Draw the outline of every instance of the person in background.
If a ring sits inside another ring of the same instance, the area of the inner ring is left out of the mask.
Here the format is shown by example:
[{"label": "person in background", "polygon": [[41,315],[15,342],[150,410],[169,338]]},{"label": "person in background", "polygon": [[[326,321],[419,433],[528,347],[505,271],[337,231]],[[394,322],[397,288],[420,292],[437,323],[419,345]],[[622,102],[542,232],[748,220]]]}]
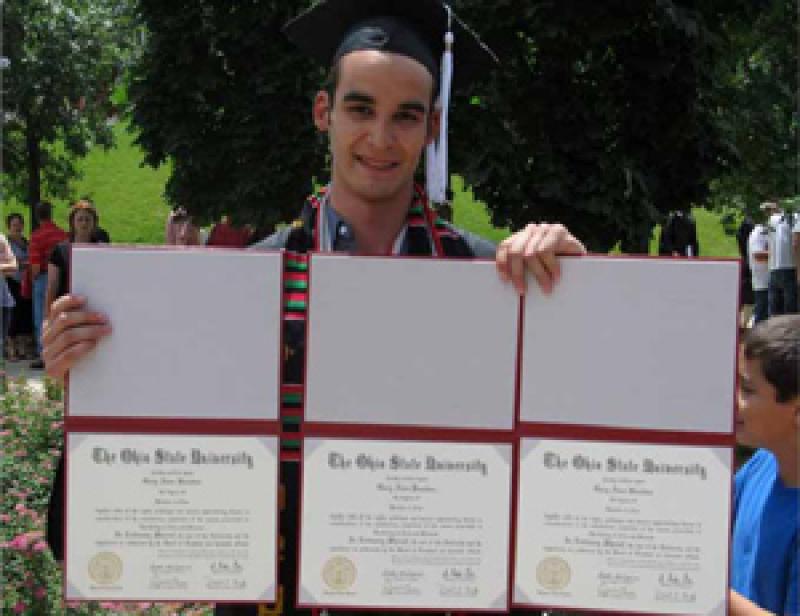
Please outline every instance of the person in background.
[{"label": "person in background", "polygon": [[677,210],[670,213],[662,229],[659,254],[670,256],[698,257],[700,253],[696,224],[693,217],[689,211]]},{"label": "person in background", "polygon": [[95,202],[89,196],[84,196],[79,200],[89,204],[94,208],[96,216],[96,227],[93,233],[92,240],[93,243],[101,243],[110,244],[111,240],[107,231],[100,226],[99,221],[100,221]]},{"label": "person in background", "polygon": [[165,234],[165,241],[167,245],[180,245],[184,246],[201,245],[200,236],[198,228],[194,225],[191,218],[183,207],[175,207],[169,214],[167,220]]},{"label": "person in background", "polygon": [[29,261],[33,283],[33,316],[36,344],[37,358],[29,365],[33,369],[41,369],[45,366],[41,356],[42,346],[41,329],[45,314],[45,307],[47,287],[47,265],[51,251],[59,243],[68,239],[68,235],[52,221],[52,204],[46,201],[41,201],[35,208],[36,216],[39,222],[39,227],[32,232],[29,247]]},{"label": "person in background", "polygon": [[751,233],[755,225],[753,219],[750,215],[745,215],[738,228],[736,234],[737,245],[739,252],[741,261],[740,278],[740,327],[747,327],[751,320],[755,300],[753,291],[752,278],[748,247],[748,241]]},{"label": "person in background", "polygon": [[767,224],[769,233],[769,316],[797,313],[798,309],[796,266],[794,258],[792,243],[793,228],[795,223],[791,212],[783,211],[775,199],[762,203],[762,207],[769,215]]},{"label": "person in background", "polygon": [[15,303],[14,299],[8,287],[6,280],[14,275],[18,269],[17,261],[5,235],[0,234],[0,282],[0,358],[5,358],[5,342],[11,319],[12,311],[14,307]]},{"label": "person in background", "polygon": [[800,357],[800,315],[785,315],[771,318],[751,329],[745,337],[739,369],[738,404],[736,438],[740,444],[759,449],[736,474],[734,485],[734,503],[730,579],[730,616],[762,616],[766,615],[797,616],[800,612],[800,572],[798,547],[800,543],[800,392],[798,388]]},{"label": "person in background", "polygon": [[[751,231],[748,240],[747,252],[749,267],[751,274],[751,282],[754,306],[753,313],[753,323],[757,324],[767,319],[769,315],[768,302],[769,271],[768,262],[769,251],[768,230],[766,224],[758,222]],[[765,209],[761,206],[762,216]]]},{"label": "person in background", "polygon": [[229,216],[223,215],[218,223],[213,226],[207,241],[207,245],[211,246],[226,247],[244,247],[249,244],[252,234],[251,230],[246,227],[234,227],[231,223]]},{"label": "person in background", "polygon": [[[32,309],[30,294],[30,273],[28,269],[28,242],[24,235],[24,217],[18,213],[12,213],[7,216],[6,221],[8,232],[7,239],[17,261],[18,269],[12,276],[5,278],[15,302],[8,333],[6,352],[9,360],[33,359],[34,353]],[[24,289],[24,283],[28,288]]]},{"label": "person in background", "polygon": [[69,216],[69,239],[56,245],[51,253],[48,265],[48,281],[45,316],[49,316],[50,307],[55,300],[67,293],[69,284],[69,244],[80,244],[97,243],[95,231],[98,218],[95,210],[89,201],[79,200],[72,206]]}]

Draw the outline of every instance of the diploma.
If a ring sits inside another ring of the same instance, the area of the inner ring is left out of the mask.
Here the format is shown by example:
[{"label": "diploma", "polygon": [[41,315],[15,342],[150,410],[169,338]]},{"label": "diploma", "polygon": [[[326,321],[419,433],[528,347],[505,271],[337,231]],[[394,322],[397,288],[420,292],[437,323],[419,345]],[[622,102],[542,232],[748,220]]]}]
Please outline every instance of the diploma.
[{"label": "diploma", "polygon": [[386,608],[484,609],[505,610],[508,605],[508,562],[510,507],[511,444],[467,444],[306,438],[303,460],[300,575],[300,605],[311,605]]},{"label": "diploma", "polygon": [[726,605],[730,496],[731,449],[719,448],[522,439],[515,558],[514,604],[567,608],[678,614],[724,614]]},{"label": "diploma", "polygon": [[282,254],[252,251],[135,249],[92,245],[72,248],[71,291],[89,298],[90,308],[109,316],[114,332],[97,343],[97,348],[70,371],[67,404],[68,416],[107,418],[141,417],[171,419],[175,418],[277,421],[278,417],[281,356]]},{"label": "diploma", "polygon": [[274,601],[276,581],[277,437],[185,436],[73,433],[68,436],[67,478],[66,597],[74,599]]}]

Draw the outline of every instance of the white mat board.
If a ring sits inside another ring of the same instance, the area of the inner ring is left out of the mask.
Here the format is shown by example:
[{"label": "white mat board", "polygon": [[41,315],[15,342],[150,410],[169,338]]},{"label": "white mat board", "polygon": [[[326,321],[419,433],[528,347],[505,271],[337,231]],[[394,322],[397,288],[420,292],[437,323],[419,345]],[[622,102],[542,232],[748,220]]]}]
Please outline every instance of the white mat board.
[{"label": "white mat board", "polygon": [[400,258],[357,258],[314,254],[311,261],[306,412],[307,421],[504,429],[512,428],[518,325],[518,297],[511,287],[499,281],[494,263]]},{"label": "white mat board", "polygon": [[70,373],[69,410],[71,415],[100,416],[227,418],[275,420],[278,416],[282,259],[279,253],[209,250],[156,250],[75,248],[72,259],[72,292],[88,297],[90,307],[108,315],[114,332]]}]

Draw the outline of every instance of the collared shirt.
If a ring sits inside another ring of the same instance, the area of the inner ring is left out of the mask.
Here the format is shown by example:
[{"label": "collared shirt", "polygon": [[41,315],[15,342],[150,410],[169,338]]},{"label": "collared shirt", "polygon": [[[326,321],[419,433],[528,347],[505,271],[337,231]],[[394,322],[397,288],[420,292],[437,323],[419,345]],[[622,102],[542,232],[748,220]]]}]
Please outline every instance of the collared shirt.
[{"label": "collared shirt", "polygon": [[[329,206],[324,209],[326,220],[325,226],[328,231],[330,244],[332,251],[352,254],[356,252],[357,246],[355,234],[350,224],[336,212],[333,207]],[[396,245],[396,254],[406,255],[408,251],[406,228],[405,226],[398,237],[399,241]]]}]

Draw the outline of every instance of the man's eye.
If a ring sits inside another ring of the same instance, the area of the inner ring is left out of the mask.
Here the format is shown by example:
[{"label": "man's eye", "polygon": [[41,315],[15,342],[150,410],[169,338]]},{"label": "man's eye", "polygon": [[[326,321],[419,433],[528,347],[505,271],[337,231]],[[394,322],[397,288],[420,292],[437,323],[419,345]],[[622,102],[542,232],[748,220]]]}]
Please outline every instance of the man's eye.
[{"label": "man's eye", "polygon": [[404,112],[399,112],[394,116],[398,122],[408,124],[412,123],[416,123],[420,121],[420,115],[416,113],[408,111],[402,111]]},{"label": "man's eye", "polygon": [[348,108],[348,112],[352,115],[359,117],[368,117],[372,115],[372,108],[366,105],[354,105],[349,107]]}]

